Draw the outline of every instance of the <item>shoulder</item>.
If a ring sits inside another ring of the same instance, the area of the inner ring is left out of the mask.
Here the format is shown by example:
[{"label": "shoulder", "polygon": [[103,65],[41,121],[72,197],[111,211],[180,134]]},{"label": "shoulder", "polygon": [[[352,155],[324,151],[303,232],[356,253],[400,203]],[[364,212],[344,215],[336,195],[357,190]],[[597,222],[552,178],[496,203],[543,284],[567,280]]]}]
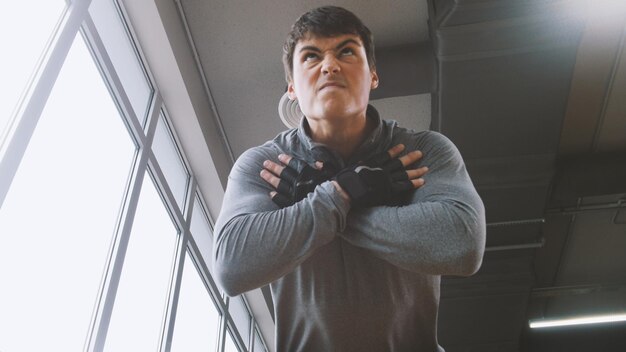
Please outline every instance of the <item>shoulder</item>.
[{"label": "shoulder", "polygon": [[243,152],[237,159],[233,168],[233,170],[238,170],[242,168],[249,171],[252,168],[262,168],[262,163],[266,160],[271,160],[278,161],[278,154],[285,153],[289,154],[293,147],[294,143],[297,143],[297,137],[295,129],[290,129],[279,134],[273,139],[268,141],[261,145],[250,148]]},{"label": "shoulder", "polygon": [[443,152],[444,151],[458,153],[458,150],[454,143],[447,137],[439,132],[427,130],[423,131],[416,131],[400,127],[397,125],[393,125],[393,145],[401,143],[405,145],[408,150],[420,150],[424,152],[431,151]]},{"label": "shoulder", "polygon": [[415,131],[395,126],[393,136],[393,145],[402,144],[406,146],[405,152],[419,150],[424,154],[417,165],[428,166],[430,170],[428,174],[433,174],[437,171],[452,170],[457,173],[460,168],[464,168],[464,161],[458,149],[452,141],[447,137],[439,132],[426,130],[427,131]]},{"label": "shoulder", "polygon": [[272,141],[268,141],[262,145],[249,148],[238,157],[231,171],[231,175],[234,173],[244,172],[244,173],[260,171],[262,169],[262,165],[265,160],[276,160],[280,151]]}]

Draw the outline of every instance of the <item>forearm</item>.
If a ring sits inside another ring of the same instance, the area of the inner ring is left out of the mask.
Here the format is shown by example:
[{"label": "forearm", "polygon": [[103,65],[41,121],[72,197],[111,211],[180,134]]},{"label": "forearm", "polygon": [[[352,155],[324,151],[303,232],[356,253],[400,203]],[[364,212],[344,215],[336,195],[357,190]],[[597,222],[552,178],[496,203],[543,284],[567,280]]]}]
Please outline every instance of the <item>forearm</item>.
[{"label": "forearm", "polygon": [[337,232],[343,229],[349,205],[339,194],[331,182],[321,185],[305,199],[289,207],[276,210],[268,195],[264,194],[266,200],[258,204],[260,208],[268,208],[273,210],[254,212],[237,212],[237,202],[245,201],[239,197],[234,197],[227,211],[233,215],[220,217],[216,226],[214,252],[214,267],[217,280],[228,295],[235,295],[265,285],[287,274],[314,253],[316,249],[333,240]]},{"label": "forearm", "polygon": [[429,170],[423,177],[425,184],[413,192],[401,207],[383,206],[352,210],[348,218],[346,230],[340,235],[354,245],[367,249],[377,256],[407,270],[431,274],[469,275],[477,271],[481,263],[484,250],[486,231],[484,206],[469,177],[460,154],[452,142],[438,133],[424,133],[414,137],[420,142],[409,147],[409,150],[422,150],[424,155],[420,165],[428,166]]},{"label": "forearm", "polygon": [[373,254],[393,264],[410,271],[441,275],[470,275],[477,271],[482,261],[485,239],[485,229],[484,210],[481,201],[471,204],[456,201],[419,202],[417,203],[399,207],[374,207],[351,212],[348,218],[346,230],[340,235],[353,245],[370,250]]}]

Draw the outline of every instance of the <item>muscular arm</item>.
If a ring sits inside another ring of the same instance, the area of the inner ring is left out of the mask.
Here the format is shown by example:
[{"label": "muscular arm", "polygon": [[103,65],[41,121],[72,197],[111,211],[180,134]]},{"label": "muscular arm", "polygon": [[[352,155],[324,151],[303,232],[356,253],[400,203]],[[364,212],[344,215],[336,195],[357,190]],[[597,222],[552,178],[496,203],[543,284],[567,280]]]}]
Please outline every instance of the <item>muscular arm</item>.
[{"label": "muscular arm", "polygon": [[415,191],[409,205],[395,207],[387,206],[351,210],[346,229],[339,235],[352,244],[369,250],[375,255],[407,270],[432,274],[470,275],[477,271],[481,264],[485,241],[485,222],[484,207],[470,180],[458,150],[448,139],[437,133],[429,132],[423,136],[424,140],[419,147],[425,154],[421,164],[429,167],[429,172],[424,176],[425,185]]},{"label": "muscular arm", "polygon": [[273,151],[268,147],[250,149],[237,160],[230,175],[221,212],[215,228],[213,254],[215,275],[218,282],[228,295],[233,296],[269,283],[287,274],[314,253],[316,249],[333,240],[338,232],[344,228],[346,216],[349,209],[349,203],[341,197],[333,185],[329,182],[322,184],[306,198],[292,206],[281,209],[270,200],[269,193],[274,189],[258,175],[263,168],[262,163],[265,159],[276,160],[278,153]]}]

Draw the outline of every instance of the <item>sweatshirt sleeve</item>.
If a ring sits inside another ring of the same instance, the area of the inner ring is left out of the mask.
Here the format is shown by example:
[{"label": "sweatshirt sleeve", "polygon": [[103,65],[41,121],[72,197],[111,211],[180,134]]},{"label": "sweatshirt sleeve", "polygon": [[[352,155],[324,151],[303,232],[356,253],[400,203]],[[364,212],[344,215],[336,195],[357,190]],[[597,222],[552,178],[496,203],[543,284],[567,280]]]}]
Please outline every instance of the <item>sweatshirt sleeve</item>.
[{"label": "sweatshirt sleeve", "polygon": [[486,233],[484,206],[470,179],[460,154],[454,144],[441,134],[434,132],[425,132],[419,144],[405,143],[409,150],[421,149],[424,155],[419,165],[429,167],[428,173],[424,176],[425,184],[414,192],[408,204],[401,206],[386,206],[352,210],[347,221],[347,228],[339,235],[352,244],[368,250],[375,255],[406,270],[436,275],[470,275],[476,272],[480,267],[484,250]]},{"label": "sweatshirt sleeve", "polygon": [[270,147],[264,146],[248,150],[237,161],[231,171],[221,211],[216,223],[214,234],[213,265],[217,282],[229,296],[233,296],[263,286],[284,276],[314,253],[316,249],[332,241],[338,232],[345,228],[346,215],[349,209],[349,203],[341,198],[340,194],[330,182],[326,182],[317,187],[308,197],[290,207],[280,209],[272,201],[269,195],[273,188],[260,177],[263,160],[277,160],[278,153]]}]

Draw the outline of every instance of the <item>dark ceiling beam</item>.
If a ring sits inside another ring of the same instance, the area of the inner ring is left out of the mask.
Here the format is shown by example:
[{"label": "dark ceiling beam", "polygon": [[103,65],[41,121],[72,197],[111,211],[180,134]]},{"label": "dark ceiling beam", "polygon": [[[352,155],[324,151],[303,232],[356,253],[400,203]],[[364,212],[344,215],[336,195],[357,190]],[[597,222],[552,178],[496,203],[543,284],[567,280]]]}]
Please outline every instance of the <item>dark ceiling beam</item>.
[{"label": "dark ceiling beam", "polygon": [[[465,159],[468,171],[485,205],[488,223],[495,224],[515,223],[516,219],[539,220],[512,226],[490,226],[487,230],[487,250],[481,269],[477,275],[459,280],[458,287],[449,287],[450,279],[442,280],[442,324],[446,323],[445,306],[449,296],[469,296],[474,285],[480,288],[491,310],[498,303],[503,315],[496,318],[494,312],[479,306],[478,301],[468,301],[466,310],[488,318],[466,324],[484,331],[499,331],[495,336],[484,336],[479,340],[449,340],[465,350],[519,350],[519,337],[527,324],[527,312],[531,289],[535,284],[536,274],[533,264],[537,252],[546,252],[551,239],[543,234],[546,203],[554,177],[559,138],[578,46],[585,24],[584,17],[561,1],[443,0],[429,0],[429,25],[437,66],[437,84],[433,96],[431,129],[444,133],[454,141]],[[506,282],[508,290],[517,289],[507,301],[503,289],[496,284]],[[501,341],[513,342],[505,348],[487,346]],[[457,318],[460,307],[453,307]],[[488,322],[490,313],[495,318]]]},{"label": "dark ceiling beam", "polygon": [[524,53],[551,50],[562,47],[577,47],[585,24],[585,19],[579,12],[567,11],[560,13],[549,13],[549,15],[498,19],[482,22],[436,27],[431,29],[432,35],[435,39],[435,54],[440,61],[457,61],[481,59],[501,56],[516,55]]},{"label": "dark ceiling beam", "polygon": [[[442,132],[453,139],[465,157],[469,158],[556,153],[568,96],[577,47],[585,25],[584,16],[573,10],[554,11],[550,6],[541,11],[532,6],[520,6],[513,2],[481,1],[480,5],[470,2],[452,2],[452,7],[445,7],[446,3],[430,0],[430,29],[438,69],[437,78],[437,89],[433,94],[431,129]],[[492,10],[488,16],[480,15],[485,6]]]},{"label": "dark ceiling beam", "polygon": [[581,197],[626,193],[626,152],[618,152],[620,153],[587,154],[564,158],[561,158],[557,163],[557,172],[555,176],[554,185],[551,202],[555,206],[566,206],[570,204],[575,204],[577,199]]},{"label": "dark ceiling beam", "polygon": [[542,248],[545,244],[545,239],[541,238],[540,240],[526,243],[521,243],[508,245],[492,246],[488,246],[485,248],[485,252],[502,251],[516,250],[533,249]]},{"label": "dark ceiling beam", "polygon": [[531,294],[531,298],[538,298],[553,297],[577,295],[584,295],[598,292],[615,291],[622,291],[626,292],[626,283],[609,283],[605,284],[584,285],[570,286],[541,287],[532,289]]},{"label": "dark ceiling beam", "polygon": [[618,220],[618,215],[621,215],[622,211],[626,210],[626,198],[620,198],[613,202],[609,202],[597,204],[585,205],[580,205],[568,207],[560,207],[548,209],[547,208],[546,213],[552,214],[567,215],[573,215],[582,214],[595,211],[608,210],[616,210],[616,220]]},{"label": "dark ceiling beam", "polygon": [[[471,178],[484,203],[487,210],[487,219],[489,223],[498,223],[502,224],[527,219],[543,219],[545,199],[549,196],[549,189],[554,173],[555,156],[551,154],[531,155],[470,159],[466,159],[466,165]],[[493,224],[488,230],[488,242],[495,239],[489,234],[495,232]],[[487,132],[487,128],[482,128]]]},{"label": "dark ceiling beam", "polygon": [[412,95],[430,93],[435,90],[435,60],[431,43],[427,41],[411,44],[376,49],[376,60],[377,72],[380,80],[379,87],[371,92],[371,99],[377,99]]},{"label": "dark ceiling beam", "polygon": [[[552,23],[534,24],[525,28],[521,26],[517,27],[503,28],[488,26],[474,26],[476,30],[463,31],[459,28],[442,29],[436,34],[446,38],[441,41],[447,44],[437,48],[438,58],[443,61],[461,61],[522,54],[526,53],[551,50],[559,48],[576,46],[579,39],[580,23],[573,21],[563,22],[556,24]],[[495,36],[497,40],[491,41],[489,36]],[[526,33],[521,37],[519,33]]]}]

